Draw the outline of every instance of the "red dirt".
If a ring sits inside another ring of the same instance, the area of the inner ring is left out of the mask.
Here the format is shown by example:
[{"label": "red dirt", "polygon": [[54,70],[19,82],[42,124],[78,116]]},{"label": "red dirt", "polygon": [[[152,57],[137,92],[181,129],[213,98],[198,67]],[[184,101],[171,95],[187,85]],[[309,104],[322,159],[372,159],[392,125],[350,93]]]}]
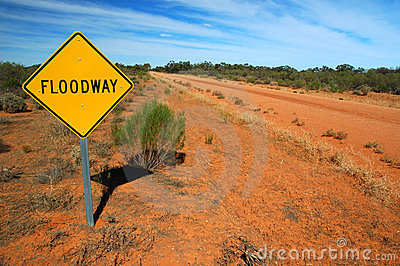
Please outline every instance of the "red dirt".
[{"label": "red dirt", "polygon": [[[394,209],[360,190],[355,184],[353,177],[338,172],[328,163],[317,162],[294,156],[278,143],[267,142],[266,136],[250,126],[225,121],[215,109],[190,97],[183,91],[184,87],[176,84],[171,80],[190,80],[191,86],[222,90],[226,96],[238,96],[248,105],[243,107],[229,106],[232,112],[246,112],[260,106],[261,111],[274,108],[262,116],[297,131],[304,129],[319,136],[329,128],[349,133],[349,137],[343,141],[328,139],[337,147],[354,145],[354,150],[361,150],[370,156],[376,157],[362,147],[368,140],[384,143],[387,152],[399,152],[399,143],[388,138],[386,134],[398,134],[399,117],[393,117],[399,110],[362,105],[306,95],[298,95],[248,86],[244,87],[228,82],[224,83],[179,75],[154,74],[157,79],[148,81],[144,90],[145,96],[133,96],[133,102],[126,102],[126,116],[144,101],[155,97],[166,102],[176,111],[185,110],[187,123],[185,146],[182,151],[186,156],[182,164],[167,168],[117,187],[112,192],[94,228],[86,226],[81,175],[79,167],[57,184],[39,184],[35,178],[52,165],[61,148],[63,158],[69,159],[72,146],[79,143],[77,136],[67,137],[50,142],[47,131],[50,115],[45,111],[9,115],[0,112],[0,116],[9,116],[12,124],[0,126],[1,137],[11,150],[0,154],[0,165],[8,167],[15,165],[18,171],[22,172],[21,178],[0,184],[0,213],[2,220],[0,224],[0,264],[106,264],[181,265],[244,264],[246,241],[258,248],[297,250],[312,248],[318,251],[330,247],[338,249],[337,240],[344,237],[348,243],[343,249],[372,249],[371,257],[380,254],[396,254],[397,260],[387,260],[392,263],[398,262],[400,236],[399,209]],[[119,148],[113,146],[110,159],[97,155],[93,140],[100,142],[110,141],[110,125],[113,119],[112,115],[90,135],[89,144],[92,173],[102,165],[116,166],[122,159]],[[54,191],[73,196],[69,206],[47,211],[33,207],[32,198],[38,192]],[[284,262],[300,264],[309,263],[323,264],[369,262],[362,260],[330,260],[326,255],[322,261],[308,260],[290,260]],[[92,181],[93,206],[96,211],[107,188]],[[306,125],[300,128],[290,123],[296,116],[305,121]],[[386,171],[395,174],[399,171],[376,161]],[[213,144],[203,143],[208,134],[214,135]],[[352,125],[361,121],[366,124],[365,131]],[[21,145],[30,145],[34,150],[25,154]],[[281,263],[275,254],[273,260],[266,260],[267,264]],[[373,131],[372,124],[387,132]],[[162,93],[169,87],[172,93]],[[201,92],[212,99],[211,93]]]},{"label": "red dirt", "polygon": [[[400,170],[389,167],[380,160],[384,155],[373,153],[372,149],[368,149],[363,146],[368,142],[376,142],[384,148],[384,153],[394,157],[400,158],[400,109],[347,101],[341,101],[337,99],[321,97],[313,95],[293,93],[285,91],[274,90],[263,87],[244,85],[231,81],[220,81],[192,76],[176,75],[166,76],[177,82],[190,82],[191,86],[203,89],[219,90],[228,98],[236,96],[244,100],[252,109],[261,108],[261,113],[267,120],[272,120],[278,125],[291,128],[298,131],[305,130],[317,136],[323,135],[327,130],[332,129],[336,132],[341,130],[349,134],[343,142],[329,138],[328,141],[339,148],[347,147],[358,154],[357,159],[364,156],[370,160],[379,168],[389,172],[396,180],[400,180]],[[300,128],[291,123],[297,117],[306,124]],[[268,113],[264,115],[262,111],[272,107],[274,109]],[[156,75],[164,76],[166,75],[157,73]]]}]

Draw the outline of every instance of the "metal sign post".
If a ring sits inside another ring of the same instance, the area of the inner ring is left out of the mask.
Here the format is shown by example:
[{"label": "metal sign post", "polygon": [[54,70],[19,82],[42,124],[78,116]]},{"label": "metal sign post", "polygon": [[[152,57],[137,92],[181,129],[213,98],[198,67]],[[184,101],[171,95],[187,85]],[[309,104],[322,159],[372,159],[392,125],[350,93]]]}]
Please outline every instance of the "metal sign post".
[{"label": "metal sign post", "polygon": [[94,224],[93,208],[92,201],[91,187],[90,178],[89,157],[88,150],[88,142],[87,138],[83,138],[85,139],[80,139],[81,156],[82,166],[83,182],[84,192],[84,196],[86,215],[86,220],[88,225],[93,226]]}]

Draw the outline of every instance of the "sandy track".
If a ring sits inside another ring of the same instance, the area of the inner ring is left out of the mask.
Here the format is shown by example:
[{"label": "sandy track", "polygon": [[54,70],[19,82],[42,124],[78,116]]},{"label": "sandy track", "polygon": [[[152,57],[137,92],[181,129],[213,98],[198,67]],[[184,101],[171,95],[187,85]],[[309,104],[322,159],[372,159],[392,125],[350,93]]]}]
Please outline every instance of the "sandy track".
[{"label": "sandy track", "polygon": [[[273,90],[264,87],[243,85],[230,81],[219,81],[208,78],[202,78],[193,76],[162,74],[156,73],[172,80],[190,82],[192,86],[204,89],[218,90],[224,93],[227,98],[236,96],[242,99],[251,106],[261,108],[261,111],[273,108],[273,112],[262,114],[269,120],[273,121],[279,125],[291,127],[296,131],[300,131],[303,129],[316,135],[321,135],[329,129],[336,131],[343,131],[348,133],[348,138],[342,142],[332,139],[326,139],[334,145],[341,148],[348,147],[357,152],[359,152],[372,160],[375,165],[383,167],[387,166],[379,160],[385,155],[375,154],[371,150],[363,147],[368,142],[376,141],[384,147],[385,154],[399,158],[400,154],[400,110],[393,108],[353,102],[305,94],[298,94],[285,91]],[[296,117],[305,122],[305,126],[299,128],[290,122]],[[394,176],[400,177],[400,171],[389,167],[385,167],[387,171],[391,172]]]},{"label": "sandy track", "polygon": [[283,101],[306,105],[338,112],[344,112],[344,113],[365,118],[372,119],[382,122],[394,123],[400,126],[400,110],[397,109],[359,103],[338,101],[337,99],[324,98],[312,95],[302,95],[290,93],[283,91],[271,91],[273,90],[266,91],[265,88],[255,87],[249,88],[248,86],[244,86],[232,84],[226,84],[216,81],[200,78],[195,78],[179,75],[179,78],[193,82],[199,82],[204,84],[227,88],[232,90],[245,91],[252,94],[269,97]]}]

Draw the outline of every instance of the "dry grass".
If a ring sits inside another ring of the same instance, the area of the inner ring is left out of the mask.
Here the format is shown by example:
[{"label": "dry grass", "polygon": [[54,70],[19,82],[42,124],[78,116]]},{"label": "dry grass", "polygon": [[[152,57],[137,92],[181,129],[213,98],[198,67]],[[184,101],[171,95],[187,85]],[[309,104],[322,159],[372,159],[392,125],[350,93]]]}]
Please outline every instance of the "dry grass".
[{"label": "dry grass", "polygon": [[[223,113],[228,120],[233,123],[249,125],[261,132],[266,131],[268,134],[269,140],[281,148],[287,150],[290,154],[303,159],[329,163],[335,170],[344,173],[353,178],[355,185],[365,193],[381,200],[384,205],[391,207],[397,210],[400,209],[399,201],[400,197],[398,193],[395,185],[388,177],[380,175],[370,166],[362,166],[356,163],[346,151],[339,151],[323,140],[313,138],[311,134],[305,132],[300,135],[288,129],[279,127],[265,120],[260,116],[254,113],[240,113],[235,110],[225,102],[220,102],[210,98],[205,95],[192,92],[186,91],[187,95],[214,108],[221,113]],[[347,133],[341,132],[341,139],[347,138]],[[337,136],[337,133],[331,135]]]},{"label": "dry grass", "polygon": [[62,209],[70,207],[73,201],[73,197],[68,193],[64,191],[55,191],[52,189],[48,192],[43,192],[39,191],[34,194],[30,196],[31,204],[31,208],[35,210],[48,211],[58,209]]},{"label": "dry grass", "polygon": [[259,254],[259,249],[244,236],[237,237],[235,236],[230,236],[222,245],[222,255],[217,258],[216,264],[223,265],[249,265],[253,266],[258,265],[266,265],[264,259],[261,259],[261,254]]},{"label": "dry grass", "polygon": [[65,257],[69,263],[72,261],[76,264],[89,264],[98,263],[97,261],[109,254],[114,255],[115,259],[114,264],[118,264],[122,263],[127,255],[134,249],[143,252],[148,252],[152,250],[155,239],[150,230],[138,230],[138,228],[134,226],[123,226],[113,223],[99,229],[93,228],[94,233],[92,238],[88,239],[88,241],[75,248],[75,250]]}]

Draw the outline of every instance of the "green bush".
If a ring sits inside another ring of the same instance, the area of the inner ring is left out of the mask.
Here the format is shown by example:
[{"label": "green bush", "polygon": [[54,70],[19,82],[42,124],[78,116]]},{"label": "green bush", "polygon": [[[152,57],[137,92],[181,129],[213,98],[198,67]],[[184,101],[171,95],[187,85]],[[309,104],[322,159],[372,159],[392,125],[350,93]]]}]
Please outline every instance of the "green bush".
[{"label": "green bush", "polygon": [[4,110],[6,112],[10,113],[14,113],[23,112],[27,110],[27,106],[23,98],[19,97],[12,93],[5,93],[4,95],[0,96],[0,110]]},{"label": "green bush", "polygon": [[19,82],[14,78],[9,78],[9,79],[3,82],[2,85],[3,88],[16,88],[20,86]]},{"label": "green bush", "polygon": [[334,129],[330,129],[328,130],[321,136],[326,137],[336,137],[337,133],[334,131],[332,130]]},{"label": "green bush", "polygon": [[165,104],[157,102],[154,98],[154,100],[144,103],[132,116],[128,118],[121,132],[121,141],[124,146],[123,151],[124,156],[128,164],[145,168],[149,170],[154,170],[173,161],[176,151],[184,146],[185,134],[185,118],[184,113],[179,113],[175,115],[174,111]]},{"label": "green bush", "polygon": [[256,81],[256,79],[252,76],[248,76],[246,79],[246,83],[255,83]]},{"label": "green bush", "polygon": [[223,96],[223,93],[219,91],[213,91],[212,95],[215,96],[219,96],[217,97],[222,96]]},{"label": "green bush", "polygon": [[374,142],[369,142],[364,145],[365,148],[374,148],[378,147],[378,143],[376,141]]},{"label": "green bush", "polygon": [[212,144],[213,139],[213,135],[211,134],[212,135],[207,135],[205,138],[205,143],[208,144]]},{"label": "green bush", "polygon": [[11,121],[9,117],[0,117],[0,125],[7,125],[11,124]]},{"label": "green bush", "polygon": [[118,146],[121,145],[121,131],[122,129],[119,123],[112,123],[111,126],[111,137],[114,145]]},{"label": "green bush", "polygon": [[244,101],[241,99],[237,97],[233,97],[234,102],[235,100],[234,104],[237,105],[244,105]]},{"label": "green bush", "polygon": [[348,134],[349,133],[347,133],[340,131],[338,133],[337,131],[335,138],[339,140],[342,140],[347,138]]}]

